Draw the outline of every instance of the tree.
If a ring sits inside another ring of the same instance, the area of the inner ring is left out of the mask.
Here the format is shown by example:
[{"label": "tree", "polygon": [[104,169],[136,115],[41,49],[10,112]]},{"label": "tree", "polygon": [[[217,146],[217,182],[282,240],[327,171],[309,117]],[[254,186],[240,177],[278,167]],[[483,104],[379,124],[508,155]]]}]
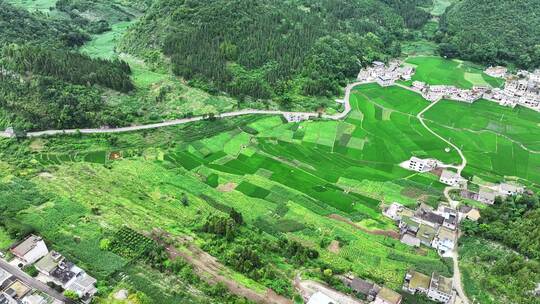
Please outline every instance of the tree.
[{"label": "tree", "polygon": [[243,217],[241,213],[237,211],[233,208],[232,207],[229,213],[230,217],[230,218],[234,220],[236,224],[241,225],[245,224],[244,223]]},{"label": "tree", "polygon": [[181,202],[183,206],[188,206],[189,204],[189,200],[187,195],[185,194],[187,193],[182,193]]},{"label": "tree", "polygon": [[80,298],[78,294],[75,291],[71,290],[65,290],[63,294],[67,298],[74,301],[78,301]]}]

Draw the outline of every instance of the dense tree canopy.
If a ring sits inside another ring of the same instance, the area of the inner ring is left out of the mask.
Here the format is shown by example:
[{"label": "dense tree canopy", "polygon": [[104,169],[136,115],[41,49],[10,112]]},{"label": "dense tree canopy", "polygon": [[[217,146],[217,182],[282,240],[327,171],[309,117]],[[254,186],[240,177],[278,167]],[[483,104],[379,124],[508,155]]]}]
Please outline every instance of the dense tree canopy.
[{"label": "dense tree canopy", "polygon": [[[416,28],[427,21],[424,13],[422,18],[418,18],[417,4],[424,1],[333,0],[329,1],[311,0],[277,1],[247,0],[216,0],[208,1],[196,0],[182,1],[160,0],[153,5],[142,20],[131,30],[122,42],[122,49],[144,55],[152,49],[161,51],[171,59],[173,72],[199,84],[204,82],[204,88],[214,91],[225,91],[241,98],[250,97],[261,99],[278,98],[292,92],[309,95],[336,95],[349,77],[353,77],[360,64],[365,64],[375,59],[384,60],[389,56],[400,55],[399,39],[403,33],[406,24]],[[418,20],[417,24],[405,20]]]},{"label": "dense tree canopy", "polygon": [[30,43],[47,45],[49,47],[77,46],[82,44],[89,39],[89,36],[81,32],[69,24],[60,21],[47,18],[42,15],[31,14],[25,10],[17,8],[9,4],[4,1],[0,1],[0,49],[4,45],[10,43]]},{"label": "dense tree canopy", "polygon": [[20,73],[30,72],[45,76],[51,76],[71,83],[85,85],[92,85],[97,84],[126,93],[134,88],[130,78],[131,69],[127,63],[119,60],[112,61],[100,59],[95,59],[82,54],[63,50],[56,50],[48,48],[25,45],[21,46],[14,45],[4,48],[3,57],[7,67],[12,71]]},{"label": "dense tree canopy", "polygon": [[540,67],[540,14],[540,0],[523,0],[519,1],[507,0],[492,1],[488,0],[464,0],[458,2],[447,10],[441,19],[441,31],[439,39],[442,43],[440,49],[441,54],[452,57],[457,57],[485,64],[514,64],[522,68]]}]

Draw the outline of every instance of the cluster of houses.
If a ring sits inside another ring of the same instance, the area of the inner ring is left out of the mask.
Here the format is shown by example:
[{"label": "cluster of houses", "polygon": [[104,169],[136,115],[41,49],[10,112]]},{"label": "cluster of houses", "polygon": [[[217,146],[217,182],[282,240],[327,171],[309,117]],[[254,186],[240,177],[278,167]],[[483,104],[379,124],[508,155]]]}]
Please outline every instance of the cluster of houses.
[{"label": "cluster of houses", "polygon": [[498,66],[486,69],[485,73],[494,77],[505,78],[506,81],[504,89],[495,88],[485,94],[485,98],[496,102],[504,106],[515,107],[517,104],[535,110],[540,111],[540,69],[533,72],[523,71],[525,70],[520,71],[515,75],[509,75],[506,68]]},{"label": "cluster of houses", "polygon": [[400,166],[406,169],[420,173],[424,173],[431,172],[439,176],[439,181],[444,184],[454,187],[466,188],[467,184],[467,180],[457,173],[451,170],[452,166],[448,166],[439,161],[435,159],[423,159],[413,156],[408,160],[400,164]]},{"label": "cluster of houses", "polygon": [[456,294],[453,287],[453,281],[451,278],[447,278],[437,273],[433,273],[431,276],[412,270],[411,270],[406,274],[404,282],[403,290],[412,294],[425,294],[430,299],[437,302],[447,304],[453,304],[456,298]]},{"label": "cluster of houses", "polygon": [[516,195],[521,194],[525,192],[525,188],[520,185],[508,183],[502,183],[491,186],[480,186],[478,193],[467,189],[461,189],[461,197],[468,199],[474,200],[480,202],[484,204],[490,205],[494,204],[496,196],[499,196],[503,198]]},{"label": "cluster of houses", "polygon": [[414,81],[411,88],[421,94],[425,99],[434,102],[443,99],[449,99],[468,103],[472,103],[483,97],[485,93],[489,91],[488,87],[477,86],[472,89],[461,89],[453,86],[445,85],[429,85],[423,82],[419,81]]},{"label": "cluster of houses", "polygon": [[458,234],[457,232],[459,221],[465,217],[476,218],[472,215],[468,215],[472,210],[466,210],[467,214],[462,213],[458,210],[452,208],[445,203],[441,203],[436,210],[428,206],[423,204],[416,210],[412,210],[398,203],[393,203],[384,210],[383,214],[397,223],[400,229],[401,242],[410,246],[419,247],[422,245],[435,248],[441,256],[449,256],[457,243]]},{"label": "cluster of houses", "polygon": [[[509,75],[507,69],[503,67],[498,66],[486,68],[485,73],[493,77],[504,78],[506,81],[504,89],[496,88],[492,88],[488,86],[475,86],[471,89],[461,89],[454,86],[446,85],[430,85],[424,82],[418,81],[414,81],[410,89],[419,93],[426,99],[433,102],[443,99],[449,99],[469,103],[473,103],[482,98],[501,104],[500,105],[513,107],[520,105],[540,112],[540,69],[533,72],[524,71],[520,71],[515,75]],[[364,82],[375,82],[384,87],[394,85],[396,81],[400,80],[407,81],[411,80],[415,72],[414,68],[410,66],[403,66],[401,61],[397,60],[392,60],[388,64],[378,61],[373,62],[371,66],[361,69],[356,80]]]},{"label": "cluster of houses", "polygon": [[61,302],[40,291],[35,290],[20,280],[4,269],[0,268],[0,304],[56,304]]},{"label": "cluster of houses", "polygon": [[[354,294],[369,301],[370,304],[402,304],[402,295],[386,287],[382,287],[372,282],[353,277],[354,276],[343,276],[342,279],[343,283],[352,290]],[[322,292],[317,292],[310,297],[307,304],[345,304]]]},{"label": "cluster of houses", "polygon": [[[59,253],[55,251],[49,251],[43,239],[35,235],[31,235],[15,246],[10,249],[14,257],[9,263],[14,266],[21,268],[34,266],[39,273],[35,279],[49,285],[59,286],[64,290],[68,290],[77,294],[82,303],[89,303],[93,297],[97,292],[96,283],[97,281],[83,270],[68,260]],[[32,302],[26,302],[22,301],[23,303],[42,304],[50,303],[44,297],[42,301],[35,300]],[[37,300],[37,295],[31,294]]]},{"label": "cluster of houses", "polygon": [[411,80],[413,75],[415,71],[413,67],[407,66],[402,66],[402,62],[397,60],[391,60],[387,66],[384,62],[377,61],[373,62],[372,66],[361,69],[358,75],[357,80],[363,82],[376,82],[382,86],[390,86],[394,84],[398,80],[402,80],[406,81]]}]

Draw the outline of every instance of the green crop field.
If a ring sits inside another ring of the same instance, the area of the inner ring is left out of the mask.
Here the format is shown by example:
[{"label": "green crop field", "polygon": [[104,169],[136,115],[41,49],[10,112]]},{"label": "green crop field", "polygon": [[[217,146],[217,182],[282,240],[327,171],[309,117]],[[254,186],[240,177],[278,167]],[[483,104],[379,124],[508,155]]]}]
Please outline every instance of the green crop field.
[{"label": "green crop field", "polygon": [[499,181],[501,176],[513,177],[539,184],[540,180],[540,129],[536,126],[540,125],[540,115],[534,111],[524,108],[509,109],[488,101],[481,100],[471,105],[452,101],[442,101],[426,113],[425,117],[432,121],[428,124],[440,134],[463,147],[464,152],[469,161],[468,165],[465,170],[465,174],[471,176],[475,175],[486,180]]},{"label": "green crop field", "polygon": [[407,59],[406,63],[416,66],[416,72],[412,79],[425,82],[429,84],[438,85],[452,85],[463,88],[468,89],[474,86],[484,86],[489,85],[493,87],[499,87],[503,85],[504,80],[489,76],[483,73],[482,67],[477,66],[471,63],[462,61],[445,59],[440,57],[426,57],[412,57]]},{"label": "green crop field", "polygon": [[[448,164],[459,164],[459,154],[426,130],[415,116],[430,104],[419,95],[399,87],[382,88],[372,83],[356,88],[351,97],[352,113],[343,121],[311,121],[288,123],[276,116],[253,116],[202,122],[150,131],[124,134],[49,138],[29,140],[31,163],[47,170],[47,175],[37,175],[32,180],[40,191],[51,194],[45,203],[28,207],[16,217],[33,226],[58,249],[100,278],[131,269],[125,256],[99,250],[99,241],[126,225],[135,231],[144,232],[158,227],[175,235],[190,235],[197,238],[195,232],[208,214],[236,210],[242,213],[246,222],[272,237],[284,234],[320,251],[322,261],[340,269],[348,269],[361,276],[381,281],[393,288],[399,288],[405,271],[412,267],[427,273],[434,271],[450,275],[452,266],[431,250],[418,252],[394,239],[366,231],[396,231],[395,224],[381,215],[381,203],[400,202],[413,208],[421,201],[436,207],[441,198],[444,187],[435,175],[414,173],[401,168],[399,164],[413,156],[436,158]],[[472,105],[449,101],[442,101],[425,114],[428,125],[463,149],[469,162],[465,171],[468,176],[498,182],[506,176],[514,176],[529,183],[539,183],[540,155],[529,151],[538,149],[538,131],[530,126],[537,126],[540,121],[538,114],[521,108],[509,109],[483,100]],[[331,252],[318,244],[327,239],[347,240],[337,252]],[[123,156],[113,161],[108,157],[113,150]],[[291,267],[280,262],[283,272],[291,275]],[[350,220],[357,226],[335,219],[336,215]],[[189,200],[188,207],[180,202],[185,194]],[[130,279],[141,280],[134,273]]]}]

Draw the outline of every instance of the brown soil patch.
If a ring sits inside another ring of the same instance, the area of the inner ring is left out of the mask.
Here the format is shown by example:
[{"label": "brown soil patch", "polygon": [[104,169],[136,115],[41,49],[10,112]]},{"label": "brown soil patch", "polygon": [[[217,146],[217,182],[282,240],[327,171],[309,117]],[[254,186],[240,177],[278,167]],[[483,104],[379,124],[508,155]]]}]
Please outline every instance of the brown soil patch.
[{"label": "brown soil patch", "polygon": [[339,253],[340,249],[340,245],[339,241],[335,240],[333,240],[329,245],[327,249],[331,252],[337,254]]},{"label": "brown soil patch", "polygon": [[218,191],[223,192],[230,192],[234,190],[237,186],[237,184],[232,182],[231,182],[224,184],[220,184],[217,188]]},{"label": "brown soil patch", "polygon": [[343,222],[351,226],[356,229],[369,234],[374,235],[379,235],[389,237],[394,239],[399,240],[400,236],[398,232],[389,230],[369,230],[353,222],[348,219],[336,214],[332,214],[328,216],[328,217],[338,221]]},{"label": "brown soil patch", "polygon": [[442,168],[436,168],[432,170],[429,172],[439,177],[441,176],[444,169]]},{"label": "brown soil patch", "polygon": [[[236,281],[221,274],[226,273],[227,267],[222,264],[214,257],[204,251],[194,244],[192,239],[188,237],[175,237],[165,232],[158,230],[153,231],[161,237],[154,237],[155,240],[165,247],[170,258],[174,260],[175,258],[180,257],[193,266],[198,275],[209,284],[223,283],[231,293],[257,303],[274,304],[294,304],[291,300],[275,293],[272,289],[267,289],[263,295],[240,284]],[[177,250],[174,245],[169,245],[170,242],[164,242],[163,237],[181,244],[188,249],[184,251]]]},{"label": "brown soil patch", "polygon": [[410,198],[416,199],[422,195],[423,193],[423,191],[417,188],[411,187],[407,187],[400,192],[400,194]]},{"label": "brown soil patch", "polygon": [[117,160],[122,158],[122,156],[121,152],[115,151],[110,153],[108,158],[110,159],[108,160]]}]

